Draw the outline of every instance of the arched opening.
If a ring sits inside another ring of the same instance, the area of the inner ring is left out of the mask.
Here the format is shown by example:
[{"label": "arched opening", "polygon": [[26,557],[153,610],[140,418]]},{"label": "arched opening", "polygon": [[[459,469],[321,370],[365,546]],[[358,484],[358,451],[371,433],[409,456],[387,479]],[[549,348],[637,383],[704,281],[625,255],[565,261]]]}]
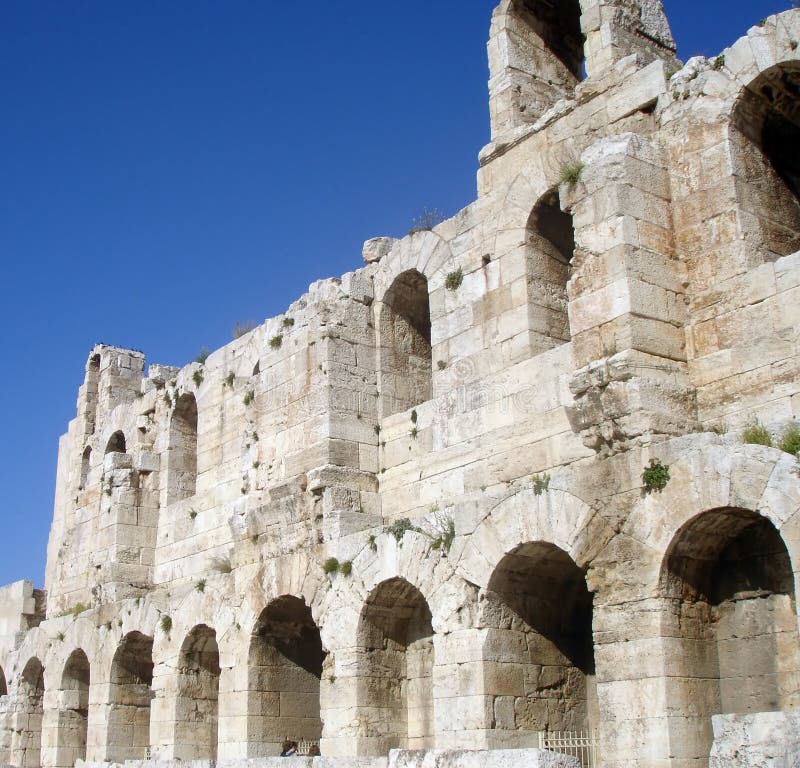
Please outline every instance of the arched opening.
[{"label": "arched opening", "polygon": [[281,742],[287,738],[297,741],[319,742],[322,731],[322,721],[320,717],[320,681],[325,653],[322,647],[319,630],[314,621],[310,609],[303,600],[292,596],[284,596],[275,600],[261,613],[251,638],[248,663],[248,743],[251,757],[277,756],[280,752]]},{"label": "arched opening", "polygon": [[500,561],[487,586],[484,614],[487,647],[504,647],[502,658],[488,658],[483,661],[485,693],[494,700],[495,724],[495,746],[529,747],[538,745],[538,732],[585,731],[597,724],[597,712],[592,624],[592,594],[588,591],[584,573],[565,551],[550,543],[536,542],[520,545]]},{"label": "arched opening", "polygon": [[380,358],[382,417],[404,411],[430,399],[432,390],[431,380],[432,368],[430,304],[427,279],[418,271],[410,270],[399,275],[385,295],[379,317],[380,329]]},{"label": "arched opening", "polygon": [[800,249],[800,158],[796,150],[800,143],[800,62],[791,62],[769,69],[743,90],[734,110],[732,124],[734,171],[739,202],[742,209],[756,218],[762,245],[776,256],[788,255]]},{"label": "arched opening", "polygon": [[256,362],[253,369],[252,374],[254,377],[260,374],[260,362]]},{"label": "arched opening", "polygon": [[152,688],[153,676],[153,638],[134,631],[124,636],[116,651],[112,662],[109,694],[108,731],[114,737],[108,739],[108,761],[121,763],[127,760],[145,760],[150,746],[150,729],[151,703],[154,696]]},{"label": "arched opening", "polygon": [[90,469],[92,451],[90,446],[86,446],[82,455],[81,463],[80,484],[79,488],[82,489],[86,488]]},{"label": "arched opening", "polygon": [[19,719],[20,728],[14,731],[12,738],[12,763],[20,768],[39,768],[40,764],[44,687],[44,669],[38,658],[32,658],[26,664],[20,677],[19,690],[23,717]]},{"label": "arched opening", "polygon": [[110,453],[126,453],[126,439],[124,433],[121,431],[117,431],[112,434],[107,443],[105,451],[106,455]]},{"label": "arched opening", "polygon": [[572,259],[575,251],[575,235],[572,214],[561,210],[558,188],[553,188],[538,201],[529,218],[527,226],[527,264],[530,328],[541,340],[543,349],[568,341],[571,337],[569,324],[567,287],[571,274]]},{"label": "arched opening", "polygon": [[362,610],[358,626],[359,674],[357,689],[357,705],[362,715],[362,736],[359,740],[361,753],[367,755],[386,755],[391,748],[412,749],[428,749],[434,747],[433,682],[434,650],[431,613],[425,598],[413,585],[401,578],[393,578],[378,585],[370,594]]},{"label": "arched opening", "polygon": [[7,684],[4,672],[1,666],[0,669],[0,696],[4,696],[8,694]]},{"label": "arched opening", "polygon": [[676,715],[671,724],[672,738],[688,762],[691,758],[706,766],[712,742],[711,715],[718,714],[766,712],[800,707],[800,662],[793,573],[786,545],[772,523],[755,512],[729,508],[707,512],[694,518],[677,533],[667,553],[662,569],[661,590],[668,603],[664,610],[662,632],[670,665],[667,687],[667,708]]},{"label": "arched opening", "polygon": [[584,78],[585,62],[584,47],[585,37],[581,28],[581,9],[579,0],[512,0],[506,11],[494,16],[489,49],[490,77],[490,109],[492,120],[492,136],[496,137],[518,126],[535,122],[559,100],[571,98],[576,85]]},{"label": "arched opening", "polygon": [[170,424],[167,464],[167,504],[195,495],[196,489],[197,463],[197,434],[198,414],[196,400],[193,394],[183,394],[177,400]]},{"label": "arched opening", "polygon": [[185,760],[216,760],[218,736],[218,705],[220,669],[218,648],[215,631],[206,625],[199,625],[190,632],[183,644],[179,659],[175,725],[175,758]]},{"label": "arched opening", "polygon": [[55,768],[71,768],[78,759],[86,760],[90,677],[90,668],[88,658],[83,650],[77,649],[69,656],[62,676],[59,707],[56,757]]},{"label": "arched opening", "polygon": [[100,371],[101,359],[100,354],[94,354],[89,359],[86,366],[83,397],[84,399],[84,409],[85,431],[86,435],[90,435],[94,433],[96,425],[96,416],[99,386]]}]

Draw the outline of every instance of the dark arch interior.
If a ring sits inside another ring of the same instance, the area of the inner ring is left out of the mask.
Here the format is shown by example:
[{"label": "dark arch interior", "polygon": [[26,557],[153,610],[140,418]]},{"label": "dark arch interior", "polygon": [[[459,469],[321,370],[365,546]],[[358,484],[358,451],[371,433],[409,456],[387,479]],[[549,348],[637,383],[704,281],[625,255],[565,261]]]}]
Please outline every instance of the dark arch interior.
[{"label": "dark arch interior", "polygon": [[254,628],[249,653],[248,741],[260,756],[274,756],[280,752],[281,741],[285,738],[315,742],[321,738],[322,722],[320,715],[320,683],[326,654],[322,646],[319,630],[315,623],[310,609],[300,597],[282,596],[271,602],[262,612]]},{"label": "dark arch interior", "polygon": [[358,631],[358,643],[361,655],[357,694],[359,707],[364,707],[367,713],[363,747],[368,754],[384,754],[390,748],[423,749],[432,747],[434,733],[432,681],[434,660],[432,617],[426,600],[414,586],[399,577],[381,583],[370,594],[362,610]]},{"label": "dark arch interior", "polygon": [[20,677],[20,693],[23,698],[23,704],[25,716],[21,722],[21,730],[15,732],[15,739],[17,750],[17,758],[15,762],[21,768],[39,768],[40,764],[44,685],[44,668],[39,659],[34,657],[27,662]]},{"label": "dark arch interior", "polygon": [[106,447],[105,454],[113,453],[126,453],[126,441],[124,433],[121,431],[117,431],[110,437]]},{"label": "dark arch interior", "polygon": [[558,189],[555,188],[543,196],[538,202],[532,211],[528,226],[530,232],[546,240],[552,247],[552,254],[565,264],[570,264],[575,250],[575,238],[573,218],[569,212],[562,211]]},{"label": "dark arch interior", "polygon": [[6,678],[2,667],[0,667],[0,696],[7,695],[8,692]]},{"label": "dark arch interior", "polygon": [[197,439],[198,413],[196,400],[193,394],[183,394],[177,400],[170,424],[167,489],[167,504],[195,495],[196,490],[197,464]]},{"label": "dark arch interior", "polygon": [[581,30],[581,10],[579,0],[522,0],[519,4],[529,17],[531,26],[544,43],[578,81],[583,78],[584,36]]},{"label": "dark arch interior", "polygon": [[733,123],[735,130],[745,140],[738,150],[736,175],[738,184],[742,190],[742,205],[760,220],[764,245],[779,255],[788,255],[800,248],[800,158],[797,148],[800,144],[800,64],[793,62],[774,67],[761,75],[748,87],[743,90],[734,110]]},{"label": "dark arch interior", "polygon": [[90,446],[86,446],[82,455],[81,465],[80,488],[82,489],[86,487],[91,461],[91,455],[92,451]]},{"label": "dark arch interior", "polygon": [[430,347],[431,341],[431,325],[428,286],[426,278],[416,270],[410,270],[398,276],[385,296],[384,303],[392,309],[394,313],[406,319],[410,325]]},{"label": "dark arch interior", "polygon": [[21,677],[25,692],[29,696],[41,698],[44,692],[44,669],[39,659],[34,657],[27,662],[23,670]]},{"label": "dark arch interior", "polygon": [[152,689],[154,663],[152,658],[153,638],[135,631],[125,635],[116,651],[112,662],[111,675],[110,702],[113,706],[109,709],[109,727],[123,729],[130,737],[123,743],[117,741],[109,745],[109,759],[114,762],[145,759],[150,743],[150,726],[151,702],[154,696]]},{"label": "dark arch interior", "polygon": [[88,723],[90,677],[90,664],[83,649],[76,649],[69,656],[62,675],[61,688],[63,692],[62,706],[58,714],[56,766],[66,768],[75,765],[77,760],[86,758]]},{"label": "dark arch interior", "polygon": [[99,354],[94,354],[96,355],[91,356],[89,362],[89,368],[94,371],[99,371],[101,362],[101,358]]},{"label": "dark arch interior", "polygon": [[797,708],[800,701],[797,683],[800,659],[792,566],[785,543],[772,523],[754,511],[724,507],[697,515],[678,532],[665,558],[662,574],[662,594],[670,600],[663,630],[675,647],[667,687],[668,707],[687,713],[687,737],[683,752],[706,766],[712,740],[711,717],[716,714],[765,712]]},{"label": "dark arch interior", "polygon": [[380,383],[382,416],[401,412],[430,399],[432,390],[431,380],[432,370],[431,329],[430,305],[427,279],[416,270],[410,270],[399,275],[384,296],[380,319],[381,378]]}]

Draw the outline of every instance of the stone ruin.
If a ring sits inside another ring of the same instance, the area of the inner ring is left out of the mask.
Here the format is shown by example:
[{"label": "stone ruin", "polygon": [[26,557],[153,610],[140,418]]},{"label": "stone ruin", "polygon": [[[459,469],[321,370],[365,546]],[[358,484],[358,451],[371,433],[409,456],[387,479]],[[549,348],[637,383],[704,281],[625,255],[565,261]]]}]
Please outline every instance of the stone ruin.
[{"label": "stone ruin", "polygon": [[0,590],[0,762],[30,768],[131,761],[269,761],[286,737],[321,746],[321,761],[332,766],[569,766],[577,760],[537,749],[556,733],[589,732],[607,768],[705,768],[710,765],[799,766],[800,649],[796,595],[800,552],[800,464],[787,450],[742,441],[743,430],[757,421],[775,436],[800,415],[800,10],[773,15],[712,60],[693,58],[682,68],[659,0],[503,0],[493,14],[489,41],[491,142],[480,154],[477,200],[452,218],[401,239],[379,238],[364,245],[365,266],[338,279],[318,281],[284,313],[184,369],[150,364],[137,352],[98,344],[89,354],[75,418],[60,441],[54,517],[48,547],[45,591],[21,581]]}]

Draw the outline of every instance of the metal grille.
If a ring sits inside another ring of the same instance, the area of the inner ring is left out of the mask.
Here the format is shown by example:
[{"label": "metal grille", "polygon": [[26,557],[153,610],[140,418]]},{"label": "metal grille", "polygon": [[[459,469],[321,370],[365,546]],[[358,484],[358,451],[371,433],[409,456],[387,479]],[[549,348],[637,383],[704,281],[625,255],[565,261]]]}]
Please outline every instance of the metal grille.
[{"label": "metal grille", "polygon": [[541,749],[568,755],[578,757],[583,768],[599,768],[599,735],[596,730],[586,731],[540,732],[539,737],[539,745]]}]

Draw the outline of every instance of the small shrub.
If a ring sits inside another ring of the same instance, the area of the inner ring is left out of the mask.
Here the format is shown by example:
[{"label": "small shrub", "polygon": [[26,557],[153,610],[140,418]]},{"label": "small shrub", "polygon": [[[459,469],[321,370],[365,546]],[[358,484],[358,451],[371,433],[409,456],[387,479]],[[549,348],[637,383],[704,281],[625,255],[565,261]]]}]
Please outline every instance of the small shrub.
[{"label": "small shrub", "polygon": [[781,435],[778,446],[784,452],[800,457],[800,427],[794,422],[787,426]]},{"label": "small shrub", "polygon": [[190,509],[189,513],[189,517],[192,521],[195,520],[198,514],[196,510],[192,509]]},{"label": "small shrub", "polygon": [[373,552],[377,552],[377,547],[376,538],[374,535],[370,535],[368,539],[368,545]]},{"label": "small shrub", "polygon": [[232,336],[234,340],[238,339],[251,332],[256,327],[254,322],[250,321],[243,322],[236,322],[232,331]]},{"label": "small shrub", "polygon": [[255,398],[255,394],[253,390],[248,390],[243,399],[243,404],[246,406],[250,406],[254,402]]},{"label": "small shrub", "polygon": [[352,561],[346,561],[341,563],[339,567],[339,572],[345,577],[349,577],[352,572]]},{"label": "small shrub", "polygon": [[438,224],[445,220],[445,216],[437,209],[428,210],[424,207],[423,212],[420,216],[413,219],[412,226],[408,233],[411,235],[420,232],[432,230]]},{"label": "small shrub", "polygon": [[65,638],[65,634],[63,632],[59,631],[56,636],[59,642],[63,642]]},{"label": "small shrub", "polygon": [[281,348],[283,341],[283,336],[279,334],[279,335],[274,336],[270,339],[269,344],[271,348],[276,350]]},{"label": "small shrub", "polygon": [[288,316],[283,318],[282,324],[284,328],[290,328],[294,326],[295,322],[294,318]]},{"label": "small shrub", "polygon": [[768,447],[773,447],[772,439],[768,430],[762,425],[758,419],[754,419],[745,425],[742,434],[742,442],[745,444],[751,444],[760,445]]},{"label": "small shrub", "polygon": [[410,417],[412,424],[416,424],[418,420],[418,414],[416,410],[415,409],[411,411]]},{"label": "small shrub", "polygon": [[532,487],[533,485],[533,491],[536,496],[540,496],[549,489],[550,476],[546,473],[542,475],[535,475],[531,477]]},{"label": "small shrub", "polygon": [[457,290],[463,284],[463,272],[460,266],[457,269],[448,273],[445,280],[445,286],[448,290],[453,291]]},{"label": "small shrub", "polygon": [[205,346],[201,348],[201,349],[194,361],[195,362],[202,365],[206,362],[210,354],[209,350]]},{"label": "small shrub", "polygon": [[584,168],[584,164],[579,162],[568,164],[562,167],[559,178],[560,183],[572,186],[576,185],[580,180],[581,175]]},{"label": "small shrub", "polygon": [[222,574],[229,574],[233,571],[233,567],[230,558],[226,556],[221,557],[213,557],[211,561],[211,568],[216,572]]},{"label": "small shrub", "polygon": [[202,593],[205,591],[206,585],[206,579],[201,579],[196,582],[195,587],[198,592]]},{"label": "small shrub", "polygon": [[441,513],[437,511],[434,515],[433,533],[431,546],[433,550],[443,550],[445,553],[449,552],[456,536],[456,531],[454,519],[452,516],[445,513]]},{"label": "small shrub", "polygon": [[415,440],[417,439],[418,435],[418,430],[416,426],[409,431],[409,433],[410,437]]},{"label": "small shrub", "polygon": [[169,635],[171,631],[173,624],[172,620],[170,616],[165,614],[161,616],[160,623],[160,627],[162,631],[165,635]]},{"label": "small shrub", "polygon": [[670,478],[669,466],[662,464],[659,459],[651,459],[648,467],[643,470],[642,478],[645,494],[656,492],[660,493],[666,486]]},{"label": "small shrub", "polygon": [[440,371],[444,370],[447,366],[446,362],[442,360],[438,360],[437,362],[437,366]]},{"label": "small shrub", "polygon": [[197,370],[193,372],[192,378],[196,388],[199,388],[203,382],[204,378],[202,371]]},{"label": "small shrub", "polygon": [[726,435],[728,430],[727,425],[723,422],[719,423],[711,427],[710,431],[719,436]]},{"label": "small shrub", "polygon": [[335,574],[339,572],[340,566],[338,559],[334,557],[329,557],[323,564],[323,570],[326,575],[331,575]]},{"label": "small shrub", "polygon": [[228,387],[233,388],[234,383],[235,379],[235,375],[233,372],[229,372],[226,377],[224,381],[224,386]]},{"label": "small shrub", "polygon": [[377,437],[381,432],[381,428],[380,425],[376,425],[378,424],[374,425],[374,431]]},{"label": "small shrub", "polygon": [[712,64],[712,68],[716,71],[720,71],[725,65],[725,55],[718,55],[714,60]]},{"label": "small shrub", "polygon": [[169,409],[172,407],[172,399],[170,395],[169,391],[165,391],[163,398],[165,403]]},{"label": "small shrub", "polygon": [[416,531],[417,529],[408,518],[401,518],[390,525],[387,530],[395,539],[399,544],[408,531]]}]

